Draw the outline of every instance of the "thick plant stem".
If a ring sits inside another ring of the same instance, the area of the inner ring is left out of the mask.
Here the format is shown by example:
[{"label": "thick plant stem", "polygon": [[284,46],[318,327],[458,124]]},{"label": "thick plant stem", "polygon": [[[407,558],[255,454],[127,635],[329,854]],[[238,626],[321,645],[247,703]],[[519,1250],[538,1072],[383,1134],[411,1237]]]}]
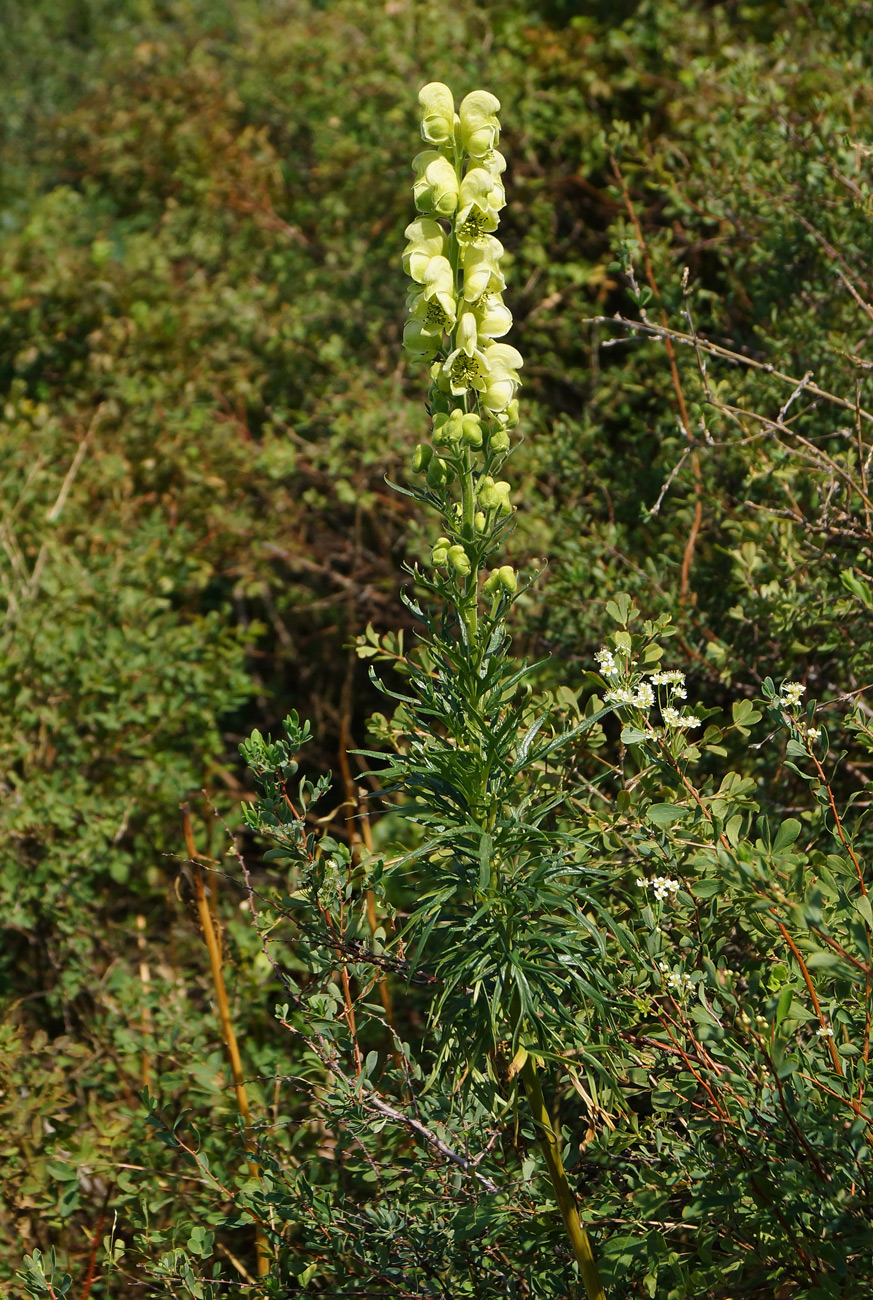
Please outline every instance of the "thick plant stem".
[{"label": "thick plant stem", "polygon": [[[198,851],[196,847],[187,806],[182,804],[183,830],[194,882],[198,914],[208,952],[222,1036],[228,1053],[239,1112],[245,1127],[245,1144],[252,1156],[254,1152],[254,1143],[251,1136],[251,1118],[240,1053],[232,1022],[224,977],[220,942],[207,901]],[[257,1272],[261,1278],[270,1273],[269,1245],[262,1229],[258,1225],[256,1232]],[[255,1160],[251,1157],[247,1162],[252,1178],[258,1177],[260,1171]]]},{"label": "thick plant stem", "polygon": [[583,1281],[588,1300],[606,1300],[591,1242],[579,1216],[575,1198],[568,1182],[562,1159],[560,1140],[554,1129],[546,1106],[538,1076],[535,1059],[528,1054],[520,1071],[535,1124],[542,1135],[540,1139],[554,1193]]}]

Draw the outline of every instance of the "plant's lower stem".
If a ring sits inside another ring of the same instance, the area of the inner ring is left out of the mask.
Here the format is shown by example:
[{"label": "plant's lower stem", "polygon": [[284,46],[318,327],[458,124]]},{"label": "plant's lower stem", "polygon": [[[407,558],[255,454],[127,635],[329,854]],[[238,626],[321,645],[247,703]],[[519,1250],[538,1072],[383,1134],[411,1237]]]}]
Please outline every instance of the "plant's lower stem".
[{"label": "plant's lower stem", "polygon": [[582,1278],[588,1300],[606,1300],[591,1242],[579,1216],[575,1198],[568,1182],[562,1159],[560,1140],[554,1129],[546,1106],[538,1076],[535,1059],[528,1054],[520,1071],[534,1121],[541,1134],[540,1142],[547,1165],[554,1193]]}]

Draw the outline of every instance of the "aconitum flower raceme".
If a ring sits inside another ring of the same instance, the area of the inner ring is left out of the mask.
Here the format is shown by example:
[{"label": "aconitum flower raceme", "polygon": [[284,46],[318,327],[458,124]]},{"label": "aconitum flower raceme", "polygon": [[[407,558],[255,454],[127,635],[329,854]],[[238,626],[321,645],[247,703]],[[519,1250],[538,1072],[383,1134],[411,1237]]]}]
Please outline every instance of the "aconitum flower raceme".
[{"label": "aconitum flower raceme", "polygon": [[[507,164],[499,149],[498,99],[485,90],[466,95],[457,114],[450,89],[435,81],[420,90],[421,132],[427,147],[415,156],[413,194],[420,216],[407,226],[403,265],[414,284],[407,303],[408,314],[403,337],[407,351],[430,364],[430,407],[434,422],[430,455],[419,446],[414,459],[414,471],[425,475],[426,487],[440,503],[445,536],[436,543],[432,559],[469,593],[477,591],[477,576],[470,561],[478,539],[511,515],[510,487],[495,473],[511,448],[509,431],[517,425],[520,353],[502,340],[512,327],[512,314],[501,297],[506,282],[500,264],[505,250],[494,234],[506,200],[503,177]],[[488,578],[490,594],[513,595],[515,579],[507,565]],[[460,485],[464,505],[443,495],[453,482]]]},{"label": "aconitum flower raceme", "polygon": [[414,158],[414,198],[422,216],[407,227],[403,267],[421,289],[409,298],[409,320],[403,336],[408,350],[420,356],[441,358],[442,366],[433,372],[436,386],[470,410],[479,406],[494,417],[496,426],[511,427],[517,417],[507,410],[516,397],[522,358],[515,348],[491,342],[507,334],[513,318],[500,296],[506,282],[499,265],[504,249],[494,235],[506,197],[501,177],[507,163],[496,147],[499,137],[498,100],[487,91],[474,91],[463,99],[458,117],[449,87],[434,81],[420,91],[422,136],[429,146]]}]

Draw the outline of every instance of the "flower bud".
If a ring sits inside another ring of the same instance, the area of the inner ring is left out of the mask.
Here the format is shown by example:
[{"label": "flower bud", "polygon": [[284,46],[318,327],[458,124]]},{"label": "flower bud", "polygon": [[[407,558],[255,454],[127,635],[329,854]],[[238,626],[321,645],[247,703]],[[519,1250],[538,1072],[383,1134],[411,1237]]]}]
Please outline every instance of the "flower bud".
[{"label": "flower bud", "polygon": [[474,518],[474,525],[477,532],[484,532],[486,527],[486,516],[484,512],[480,510],[475,513]]},{"label": "flower bud", "polygon": [[506,565],[492,571],[483,585],[483,590],[486,594],[494,596],[505,592],[513,595],[517,589],[517,576],[512,566]]},{"label": "flower bud", "polygon": [[499,516],[505,517],[511,513],[512,508],[509,500],[510,486],[508,482],[502,481],[495,482],[491,477],[486,476],[481,480],[478,495],[479,504],[486,510],[496,510]]},{"label": "flower bud", "polygon": [[436,490],[440,490],[445,487],[450,480],[448,467],[445,462],[435,455],[430,461],[427,469],[426,480],[429,487]]},{"label": "flower bud", "polygon": [[519,422],[519,405],[517,399],[513,399],[499,416],[500,420],[503,425],[507,429],[516,427]]},{"label": "flower bud", "polygon": [[455,169],[446,157],[435,151],[420,152],[412,162],[417,178],[413,186],[413,194],[416,205],[420,211],[447,217],[453,215],[457,207],[459,192],[459,185]]},{"label": "flower bud", "polygon": [[[447,394],[450,390],[450,386],[445,371],[444,363],[438,360],[430,366],[429,372],[432,385],[434,385],[439,389],[441,393]],[[444,402],[449,399],[442,397],[440,400]]]},{"label": "flower bud", "polygon": [[498,454],[502,454],[509,450],[510,444],[510,440],[508,432],[502,428],[498,428],[492,434],[489,441],[489,449]]},{"label": "flower bud", "polygon": [[464,414],[461,421],[462,429],[462,441],[467,445],[476,449],[481,448],[483,439],[481,422],[479,416],[473,413]]},{"label": "flower bud", "polygon": [[419,443],[414,453],[412,464],[413,472],[418,473],[426,471],[434,455],[433,449],[429,444]]},{"label": "flower bud", "polygon": [[517,576],[511,565],[506,565],[500,567],[497,571],[498,579],[501,586],[510,594],[514,594],[517,589]]},{"label": "flower bud", "polygon": [[472,157],[477,158],[486,155],[496,148],[499,137],[499,124],[496,114],[500,108],[500,101],[487,91],[479,90],[467,95],[461,103],[459,113],[463,146]]},{"label": "flower bud", "polygon": [[441,536],[437,541],[432,551],[432,562],[436,565],[443,565],[446,561],[450,549],[452,544],[449,538]]},{"label": "flower bud", "polygon": [[455,571],[458,576],[465,577],[470,574],[472,567],[470,560],[463,546],[459,544],[450,547],[447,554],[448,562]]},{"label": "flower bud", "polygon": [[449,446],[456,444],[460,441],[463,430],[463,412],[456,408],[447,414],[434,416],[434,438],[440,445]]},{"label": "flower bud", "polygon": [[454,100],[450,89],[442,83],[432,82],[424,86],[420,91],[418,97],[422,115],[421,126],[422,137],[430,143],[440,145],[452,140],[455,120]]}]

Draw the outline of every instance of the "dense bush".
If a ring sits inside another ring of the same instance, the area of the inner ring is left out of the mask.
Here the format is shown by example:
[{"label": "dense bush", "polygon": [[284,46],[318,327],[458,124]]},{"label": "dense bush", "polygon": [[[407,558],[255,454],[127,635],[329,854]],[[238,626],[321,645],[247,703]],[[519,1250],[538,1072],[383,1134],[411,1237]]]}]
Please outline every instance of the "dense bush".
[{"label": "dense bush", "polygon": [[[0,578],[4,600],[0,738],[3,1043],[0,1277],[52,1246],[82,1295],[96,1242],[92,1295],[195,1292],[219,1265],[227,1283],[255,1275],[254,1219],[292,1223],[273,1282],[318,1294],[565,1295],[568,1258],[498,1044],[493,1093],[417,1089],[431,1068],[434,965],[424,950],[415,983],[390,932],[412,913],[427,877],[355,877],[323,880],[339,946],[283,898],[305,887],[244,831],[236,837],[284,946],[261,947],[226,830],[252,792],[236,747],[254,726],[275,735],[292,707],[314,720],[307,772],[339,778],[318,808],[340,864],[361,860],[353,814],[367,716],[386,707],[349,647],[363,631],[389,685],[403,691],[404,647],[380,637],[416,622],[398,599],[403,558],[426,559],[434,539],[414,507],[383,481],[409,482],[411,448],[425,436],[421,372],[401,362],[401,272],[415,91],[428,79],[492,89],[502,100],[509,203],[502,220],[517,344],[525,356],[523,442],[511,463],[518,512],[506,559],[547,570],[515,603],[511,631],[552,727],[595,708],[609,683],[589,675],[604,640],[670,615],[669,666],[685,671],[692,705],[725,729],[670,766],[645,746],[637,719],[590,729],[561,774],[571,797],[548,831],[572,836],[611,921],[601,934],[617,991],[639,998],[635,1025],[585,1010],[565,1037],[578,1069],[551,1079],[567,1160],[614,1296],[865,1296],[871,1283],[867,1112],[869,906],[852,862],[867,857],[871,524],[869,402],[871,97],[866,4],[595,5],[460,3],[441,15],[418,3],[31,4],[4,49],[0,377],[4,392]],[[420,1123],[459,1151],[494,1143],[482,1174],[509,1181],[496,1199],[354,1090],[354,1050],[339,1032],[351,1084],[272,1018],[291,980],[319,1033],[342,1012],[342,960],[347,959],[367,1073],[396,1111],[417,1091]],[[220,871],[212,880],[266,1184],[224,1194],[246,1171],[177,806],[195,799],[198,847]],[[802,717],[763,707],[769,679],[802,681],[830,744],[811,759]],[[377,849],[417,846],[389,800],[371,819]],[[654,963],[693,986],[665,1032]],[[679,902],[643,908],[634,880],[681,876]],[[809,1030],[810,996],[800,952],[835,1040]],[[361,957],[375,926],[387,982]],[[660,810],[695,807],[691,785],[714,820]],[[377,717],[370,736],[389,749],[394,727]]]}]

